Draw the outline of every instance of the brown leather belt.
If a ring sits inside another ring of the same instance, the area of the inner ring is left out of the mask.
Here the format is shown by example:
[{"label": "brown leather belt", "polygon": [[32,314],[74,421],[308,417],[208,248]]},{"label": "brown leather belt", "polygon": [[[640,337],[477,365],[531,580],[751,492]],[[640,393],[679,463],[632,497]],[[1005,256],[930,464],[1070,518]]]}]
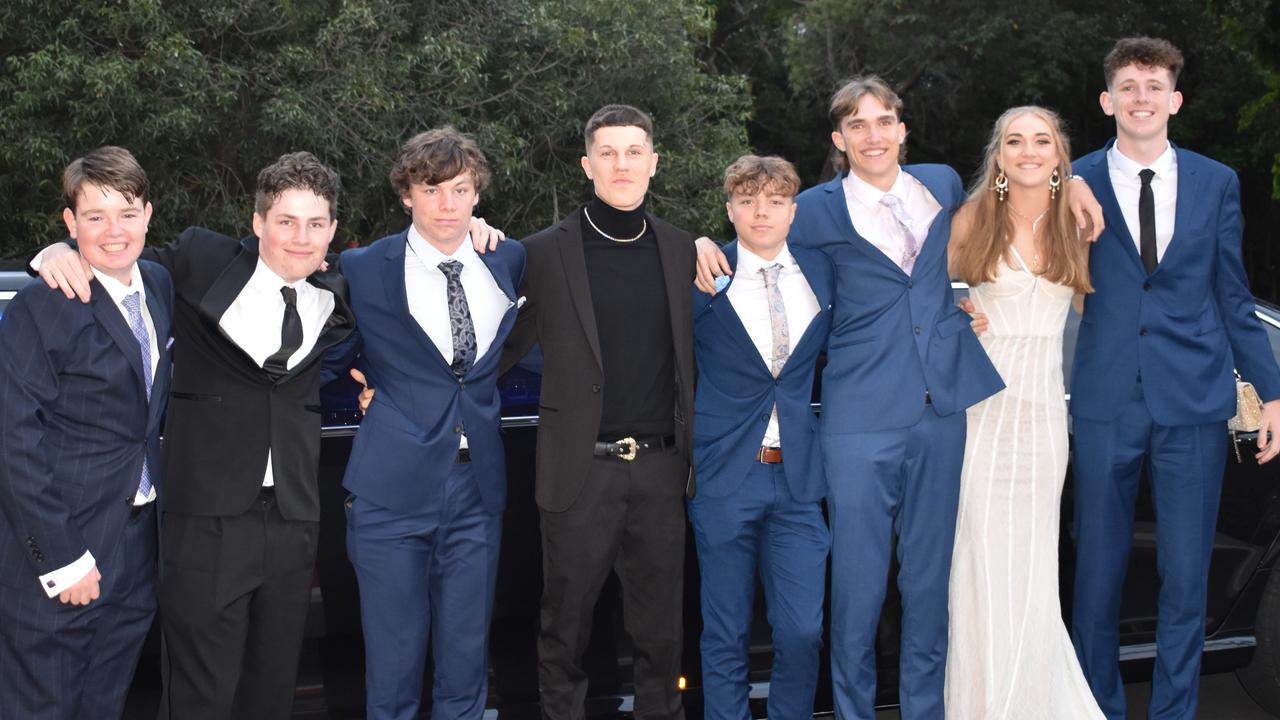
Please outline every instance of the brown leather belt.
[{"label": "brown leather belt", "polygon": [[627,437],[614,441],[597,441],[594,446],[594,455],[598,457],[610,457],[629,462],[635,460],[637,456],[651,452],[664,450],[674,446],[675,442],[674,435],[654,436],[638,438]]},{"label": "brown leather belt", "polygon": [[769,464],[778,464],[782,463],[782,451],[780,447],[761,447],[755,457],[760,463]]}]

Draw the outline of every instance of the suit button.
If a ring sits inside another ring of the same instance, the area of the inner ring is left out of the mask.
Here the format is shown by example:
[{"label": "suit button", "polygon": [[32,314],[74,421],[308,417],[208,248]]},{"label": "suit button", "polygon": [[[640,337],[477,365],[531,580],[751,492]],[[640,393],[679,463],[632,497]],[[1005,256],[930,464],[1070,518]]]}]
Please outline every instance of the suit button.
[{"label": "suit button", "polygon": [[1149,291],[1153,288],[1152,287],[1151,283],[1148,281],[1143,283],[1143,290],[1145,291]]},{"label": "suit button", "polygon": [[458,434],[462,433],[464,427],[460,424],[454,426],[453,431]]},{"label": "suit button", "polygon": [[591,389],[593,393],[599,393],[602,387],[598,384],[592,384]]},{"label": "suit button", "polygon": [[906,285],[907,289],[912,289],[914,286],[914,282],[911,280],[909,280]]},{"label": "suit button", "polygon": [[780,386],[781,382],[780,378],[775,378],[774,382],[775,386]]},{"label": "suit button", "polygon": [[921,335],[922,331],[921,327],[917,326],[913,328],[915,336],[916,335]]},{"label": "suit button", "polygon": [[465,383],[463,382],[459,382],[459,390],[464,392],[465,388]]},{"label": "suit button", "polygon": [[768,414],[764,414],[760,416],[761,421],[763,421],[767,422],[769,420],[769,416]]},{"label": "suit button", "polygon": [[1145,328],[1141,328],[1139,332],[1140,336],[1147,336],[1149,331]]}]

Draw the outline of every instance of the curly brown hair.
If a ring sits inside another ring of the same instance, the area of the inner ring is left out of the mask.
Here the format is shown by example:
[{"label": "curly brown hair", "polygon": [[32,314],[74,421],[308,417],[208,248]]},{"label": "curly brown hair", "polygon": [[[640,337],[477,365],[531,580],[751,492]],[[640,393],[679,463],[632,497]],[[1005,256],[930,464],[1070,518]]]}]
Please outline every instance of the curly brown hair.
[{"label": "curly brown hair", "polygon": [[1115,76],[1122,68],[1132,65],[1144,68],[1163,68],[1168,70],[1175,87],[1184,63],[1183,53],[1175,46],[1165,39],[1146,37],[1120,38],[1106,56],[1103,63],[1106,85],[1110,87]]},{"label": "curly brown hair", "polygon": [[325,165],[312,153],[301,151],[283,155],[274,163],[263,168],[258,175],[255,198],[255,213],[264,217],[279,197],[286,191],[296,189],[307,190],[328,201],[331,220],[336,218],[337,200],[340,190],[340,181],[337,173]]},{"label": "curly brown hair", "polygon": [[472,137],[448,125],[417,134],[402,145],[399,156],[390,174],[391,183],[397,194],[402,197],[409,195],[411,185],[418,183],[437,185],[466,172],[471,173],[477,193],[481,192],[487,187],[490,180],[490,172],[486,158]]},{"label": "curly brown hair", "polygon": [[800,190],[800,179],[792,163],[780,157],[774,156],[763,157],[749,154],[741,156],[726,169],[724,175],[724,193],[731,198],[736,193],[754,195],[766,189],[793,198]]}]

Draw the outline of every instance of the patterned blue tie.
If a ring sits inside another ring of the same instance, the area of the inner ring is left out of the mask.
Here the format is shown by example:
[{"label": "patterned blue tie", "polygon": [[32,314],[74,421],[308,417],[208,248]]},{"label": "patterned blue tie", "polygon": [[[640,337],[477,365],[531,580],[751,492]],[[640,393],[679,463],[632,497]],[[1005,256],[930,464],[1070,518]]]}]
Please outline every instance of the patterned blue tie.
[{"label": "patterned blue tie", "polygon": [[[123,303],[128,313],[130,329],[138,342],[140,347],[143,373],[145,384],[146,396],[150,401],[152,386],[151,342],[141,310],[141,295],[137,292],[132,292],[123,299]],[[149,496],[152,490],[152,486],[147,459],[144,452],[143,465],[138,490],[143,497]]]},{"label": "patterned blue tie", "polygon": [[453,356],[451,367],[457,377],[462,378],[476,361],[477,347],[474,327],[467,300],[460,279],[463,266],[460,262],[450,259],[439,263],[438,267],[447,279],[447,294],[453,350]]}]

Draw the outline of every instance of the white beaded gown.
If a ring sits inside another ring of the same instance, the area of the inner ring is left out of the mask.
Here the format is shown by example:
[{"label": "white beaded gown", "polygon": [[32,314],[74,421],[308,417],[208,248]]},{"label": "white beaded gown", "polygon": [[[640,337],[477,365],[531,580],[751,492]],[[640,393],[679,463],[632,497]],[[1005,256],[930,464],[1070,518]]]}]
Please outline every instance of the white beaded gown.
[{"label": "white beaded gown", "polygon": [[1016,268],[1002,262],[995,280],[973,287],[970,294],[977,311],[987,314],[990,326],[979,338],[1007,388],[967,411],[967,436],[949,594],[949,641],[945,691],[947,720],[1086,720],[1104,718],[1088,687],[1061,616],[1058,578],[1059,514],[1068,453],[1067,417],[1062,370],[1062,333],[1074,291],[1033,274],[1015,251],[1011,252]]}]

